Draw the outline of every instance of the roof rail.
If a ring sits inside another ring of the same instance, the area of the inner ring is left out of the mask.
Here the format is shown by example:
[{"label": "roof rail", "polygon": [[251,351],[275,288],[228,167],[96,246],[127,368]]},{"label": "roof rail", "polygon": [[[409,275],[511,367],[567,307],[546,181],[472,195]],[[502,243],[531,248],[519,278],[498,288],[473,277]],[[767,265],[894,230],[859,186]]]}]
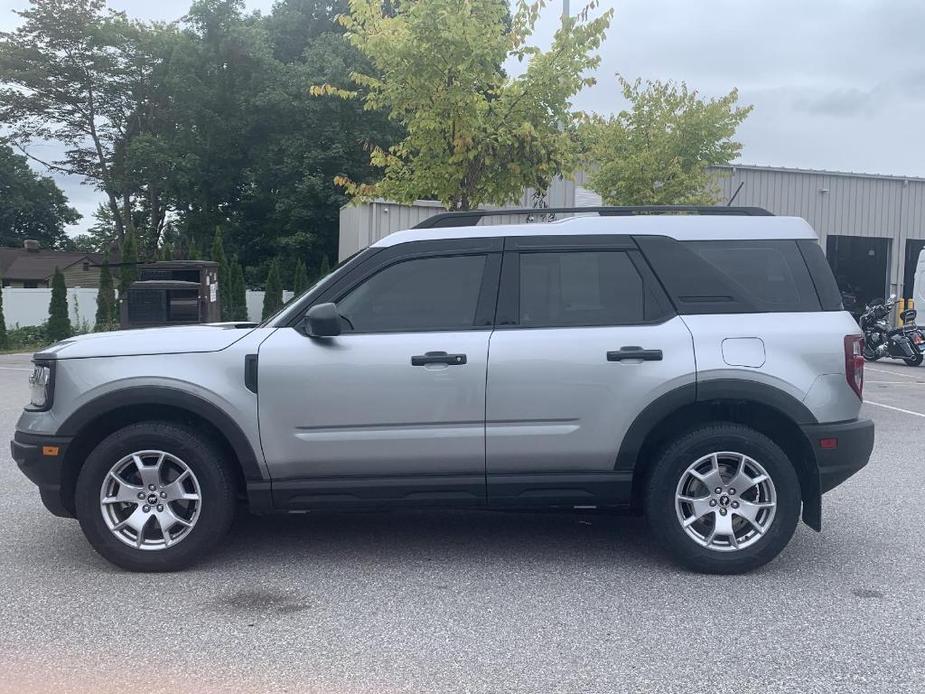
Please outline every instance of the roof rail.
[{"label": "roof rail", "polygon": [[480,209],[437,214],[418,223],[413,228],[420,229],[470,226],[476,225],[482,218],[492,216],[543,216],[570,213],[596,213],[600,216],[623,216],[673,214],[763,216],[772,216],[771,212],[759,207],[701,206],[675,205],[664,206],[578,207],[512,209]]}]

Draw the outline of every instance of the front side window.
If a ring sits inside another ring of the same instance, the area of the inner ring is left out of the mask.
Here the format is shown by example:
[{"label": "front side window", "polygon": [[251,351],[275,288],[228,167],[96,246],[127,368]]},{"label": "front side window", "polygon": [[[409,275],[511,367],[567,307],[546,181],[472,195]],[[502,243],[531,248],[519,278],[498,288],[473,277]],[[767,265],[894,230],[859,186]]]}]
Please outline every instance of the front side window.
[{"label": "front side window", "polygon": [[486,255],[418,258],[396,263],[378,272],[337,301],[338,311],[345,318],[344,329],[348,331],[364,332],[450,330],[471,329],[474,325],[486,260]]},{"label": "front side window", "polygon": [[576,252],[533,252],[520,254],[520,274],[518,324],[525,327],[617,325],[639,323],[645,320],[645,290],[643,280],[626,253],[619,251]]}]

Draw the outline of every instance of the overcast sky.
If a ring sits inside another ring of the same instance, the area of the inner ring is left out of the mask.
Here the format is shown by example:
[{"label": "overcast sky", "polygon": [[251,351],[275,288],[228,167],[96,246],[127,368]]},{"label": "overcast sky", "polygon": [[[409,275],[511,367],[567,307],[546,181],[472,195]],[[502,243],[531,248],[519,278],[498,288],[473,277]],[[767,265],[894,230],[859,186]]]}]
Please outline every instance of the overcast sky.
[{"label": "overcast sky", "polygon": [[[615,7],[615,17],[602,50],[597,86],[582,93],[576,100],[577,108],[605,113],[620,109],[622,103],[613,74],[644,78],[682,80],[707,95],[720,95],[737,86],[743,103],[755,105],[754,111],[738,131],[744,147],[741,163],[920,176],[925,176],[925,3],[921,0],[627,0],[602,0],[602,7]],[[190,6],[188,0],[109,0],[109,5],[139,19],[174,20]],[[69,198],[85,217],[75,230],[88,226],[100,195],[77,179],[55,176]],[[562,5],[552,0],[537,32],[539,44],[549,43]],[[26,0],[0,0],[0,30],[13,29],[20,19],[11,10],[27,6]],[[274,0],[246,0],[248,9],[268,12]],[[581,7],[581,0],[571,0],[573,13]]]}]

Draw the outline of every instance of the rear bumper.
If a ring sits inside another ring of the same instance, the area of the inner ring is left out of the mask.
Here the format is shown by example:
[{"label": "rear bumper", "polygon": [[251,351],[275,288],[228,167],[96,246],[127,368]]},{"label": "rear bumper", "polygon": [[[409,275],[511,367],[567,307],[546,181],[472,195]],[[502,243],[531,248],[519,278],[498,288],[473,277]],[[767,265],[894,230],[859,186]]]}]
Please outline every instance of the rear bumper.
[{"label": "rear bumper", "polygon": [[[868,419],[859,419],[846,422],[827,424],[805,425],[802,428],[811,445],[818,471],[820,495],[834,488],[859,471],[868,464],[874,442],[874,423]],[[832,440],[838,441],[835,447],[823,447],[822,442],[827,440],[830,446]]]},{"label": "rear bumper", "polygon": [[11,444],[12,457],[22,472],[38,486],[43,504],[52,514],[63,517],[73,517],[73,513],[65,507],[62,498],[64,459],[65,453],[73,438],[31,434],[17,431]]}]

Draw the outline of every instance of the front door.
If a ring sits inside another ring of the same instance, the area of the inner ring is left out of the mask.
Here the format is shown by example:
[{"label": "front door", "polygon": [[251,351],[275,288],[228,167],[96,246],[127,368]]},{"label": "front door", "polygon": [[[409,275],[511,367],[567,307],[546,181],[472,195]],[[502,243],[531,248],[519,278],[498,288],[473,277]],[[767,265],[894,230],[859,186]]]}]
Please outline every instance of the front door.
[{"label": "front door", "polygon": [[489,301],[493,312],[500,258],[496,253],[398,258],[335,297],[344,331],[338,338],[309,338],[295,327],[278,328],[261,346],[259,353],[259,419],[262,446],[272,478],[274,501],[280,507],[312,507],[326,504],[432,501],[442,503],[483,501],[485,492],[484,407],[490,321],[481,305]]},{"label": "front door", "polygon": [[584,505],[627,502],[631,495],[632,469],[620,469],[617,458],[624,436],[636,417],[658,397],[676,392],[693,401],[695,372],[691,333],[674,312],[633,243],[616,237],[598,237],[596,248],[570,247],[568,238],[546,238],[534,244],[528,239],[508,239],[505,256],[496,330],[490,341],[486,425],[488,498],[493,503]]}]

